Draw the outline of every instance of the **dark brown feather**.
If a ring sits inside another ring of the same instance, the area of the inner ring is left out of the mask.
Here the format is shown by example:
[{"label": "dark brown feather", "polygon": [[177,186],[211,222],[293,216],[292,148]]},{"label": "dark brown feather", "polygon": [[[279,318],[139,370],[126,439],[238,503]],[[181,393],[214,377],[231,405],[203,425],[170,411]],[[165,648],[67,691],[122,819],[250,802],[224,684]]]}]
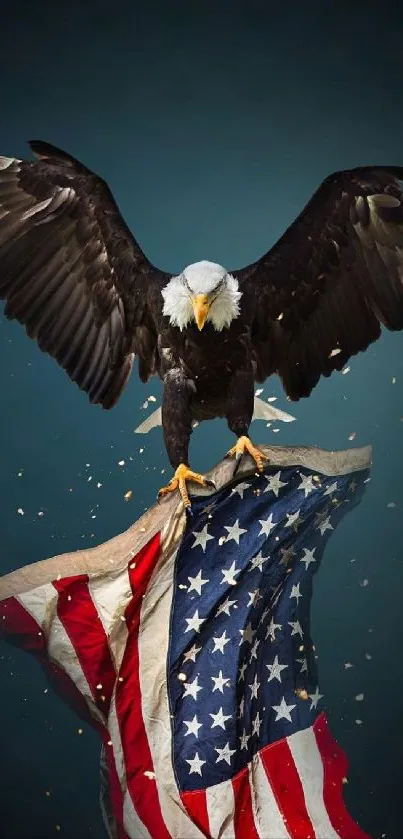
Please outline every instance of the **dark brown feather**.
[{"label": "dark brown feather", "polygon": [[392,330],[403,329],[403,178],[403,167],[367,167],[336,173],[325,180],[301,213],[272,249],[256,262],[242,270],[233,272],[245,294],[255,298],[255,311],[252,317],[252,339],[260,381],[275,371],[279,373],[287,393],[293,399],[308,396],[322,374],[327,377],[334,369],[341,369],[352,355],[365,349],[381,335],[381,324]]},{"label": "dark brown feather", "polygon": [[[153,320],[161,317],[162,297],[154,294],[151,303],[149,291],[155,286],[159,289],[171,278],[151,265],[130,233],[106,184],[71,155],[41,141],[33,141],[30,145],[39,160],[30,162],[0,157],[0,297],[6,301],[5,314],[10,319],[15,318],[25,325],[28,335],[36,340],[41,350],[51,355],[92,401],[109,408],[116,403],[132,369],[134,350],[138,354],[143,379],[155,371],[157,328]],[[135,346],[135,332],[143,326],[148,330],[148,340]]]}]

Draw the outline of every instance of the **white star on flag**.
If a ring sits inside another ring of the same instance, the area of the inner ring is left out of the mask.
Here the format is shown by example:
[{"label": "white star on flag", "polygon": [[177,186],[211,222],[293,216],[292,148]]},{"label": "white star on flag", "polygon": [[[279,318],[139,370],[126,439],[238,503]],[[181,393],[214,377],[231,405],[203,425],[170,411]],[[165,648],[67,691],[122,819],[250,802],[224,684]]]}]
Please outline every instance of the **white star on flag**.
[{"label": "white star on flag", "polygon": [[261,573],[263,569],[263,564],[266,562],[269,557],[263,557],[261,551],[254,557],[253,557],[249,571],[255,570],[257,568]]},{"label": "white star on flag", "polygon": [[198,692],[204,688],[198,685],[198,677],[196,676],[193,682],[184,682],[184,690],[183,699],[189,696],[196,700]]},{"label": "white star on flag", "polygon": [[245,672],[247,668],[247,663],[245,662],[243,662],[239,669],[239,672],[238,681],[241,681],[245,679]]},{"label": "white star on flag", "polygon": [[267,486],[264,491],[265,493],[271,491],[278,497],[280,489],[288,484],[286,482],[282,482],[280,478],[280,470],[273,476],[265,476],[267,481]]},{"label": "white star on flag", "polygon": [[215,748],[215,750],[218,754],[218,758],[216,759],[216,763],[217,763],[223,760],[229,765],[231,765],[231,756],[235,753],[235,749],[233,750],[229,748],[229,741],[223,748]]},{"label": "white star on flag", "polygon": [[212,653],[219,651],[224,655],[224,649],[227,643],[229,643],[231,639],[226,637],[226,633],[225,629],[221,636],[217,637],[213,637],[214,647]]},{"label": "white star on flag", "polygon": [[241,498],[243,499],[243,495],[246,490],[247,489],[251,486],[250,484],[245,482],[242,482],[232,489],[232,494],[238,493]]},{"label": "white star on flag", "polygon": [[273,618],[272,617],[270,623],[267,628],[266,639],[266,640],[270,637],[272,641],[276,641],[275,633],[276,629],[281,630],[282,626],[283,625],[277,624],[275,623]]},{"label": "white star on flag", "polygon": [[248,591],[249,600],[247,604],[247,606],[255,606],[262,597],[261,593],[260,595],[260,591],[258,588],[249,593]]},{"label": "white star on flag", "polygon": [[303,637],[303,632],[300,624],[298,620],[294,622],[288,622],[291,627],[291,636],[298,634],[302,637]]},{"label": "white star on flag", "polygon": [[260,715],[258,711],[253,721],[252,722],[252,736],[256,734],[258,737],[260,734],[260,728],[262,724],[263,720],[260,719]]},{"label": "white star on flag", "polygon": [[272,664],[265,665],[270,673],[268,680],[268,682],[274,679],[278,680],[281,684],[282,679],[281,678],[281,671],[289,667],[288,665],[280,664],[278,660],[278,655],[276,655],[274,660]]},{"label": "white star on flag", "polygon": [[186,761],[189,765],[190,769],[189,770],[189,774],[196,773],[201,776],[202,774],[201,770],[202,766],[207,762],[201,759],[200,758],[197,751],[193,759],[186,759]]},{"label": "white star on flag", "polygon": [[222,707],[221,706],[217,714],[209,713],[210,717],[213,719],[213,723],[211,725],[211,729],[218,726],[225,730],[225,722],[231,718],[231,715],[224,715]]},{"label": "white star on flag", "polygon": [[192,618],[187,618],[185,619],[188,625],[186,629],[185,628],[185,632],[192,631],[199,632],[202,624],[205,620],[205,618],[199,618],[198,610],[196,610]]},{"label": "white star on flag", "polygon": [[316,548],[311,549],[313,550],[306,549],[308,548],[303,548],[305,555],[299,561],[305,563],[305,568],[307,571],[309,564],[316,562],[316,558],[314,557],[314,553],[316,549]]},{"label": "white star on flag", "polygon": [[332,530],[334,529],[331,523],[330,524],[330,519],[328,515],[325,519],[318,524],[318,529],[319,529],[322,537],[327,530]]},{"label": "white star on flag", "polygon": [[260,639],[255,639],[255,640],[252,646],[250,654],[250,663],[253,659],[257,659],[257,650],[260,643]]},{"label": "white star on flag", "polygon": [[299,599],[303,596],[302,595],[300,591],[300,583],[298,582],[295,586],[295,583],[292,587],[290,595],[290,599],[294,597],[297,601],[297,605],[299,603]]},{"label": "white star on flag", "polygon": [[307,672],[308,672],[308,667],[306,658],[302,658],[304,659],[296,659],[297,663],[301,664],[300,673]]},{"label": "white star on flag", "polygon": [[276,523],[272,522],[273,516],[271,512],[267,519],[263,520],[259,520],[260,526],[261,524],[261,529],[258,535],[260,536],[262,535],[269,536],[274,528],[276,527]]},{"label": "white star on flag", "polygon": [[233,561],[229,569],[223,569],[221,572],[223,576],[221,583],[222,584],[226,583],[230,585],[235,585],[238,583],[235,579],[235,575],[239,574],[241,569],[237,569],[235,565],[235,561]]},{"label": "white star on flag", "polygon": [[306,498],[309,494],[317,488],[313,479],[312,475],[307,475],[305,476],[301,476],[301,482],[297,488],[299,490],[303,490]]},{"label": "white star on flag", "polygon": [[208,523],[199,531],[194,531],[192,535],[196,537],[191,549],[198,547],[199,545],[205,553],[207,542],[215,538],[208,533]]},{"label": "white star on flag", "polygon": [[258,689],[259,691],[260,684],[257,680],[257,675],[256,673],[254,679],[253,683],[249,684],[248,686],[251,691],[251,699],[256,698],[257,700]]},{"label": "white star on flag", "polygon": [[279,721],[281,719],[285,719],[291,722],[291,711],[297,706],[294,704],[287,705],[284,697],[283,696],[279,705],[272,705],[273,710],[275,710],[277,715],[275,721]]},{"label": "white star on flag", "polygon": [[299,508],[296,512],[292,513],[286,513],[287,519],[287,521],[284,526],[287,527],[292,527],[293,525],[297,528],[297,524],[301,523],[300,515],[300,510]]},{"label": "white star on flag", "polygon": [[202,570],[200,569],[196,577],[188,577],[190,584],[187,590],[189,594],[192,591],[196,591],[199,596],[202,592],[202,586],[208,583],[210,581],[207,579],[202,579]]},{"label": "white star on flag", "polygon": [[191,661],[195,662],[196,658],[196,656],[202,649],[202,647],[198,647],[194,644],[188,651],[184,653],[183,662],[184,663],[187,661],[191,660]]},{"label": "white star on flag", "polygon": [[243,733],[239,738],[241,743],[240,748],[241,750],[249,748],[248,747],[248,739],[249,741],[251,735],[247,735],[246,732],[245,728],[243,729]]},{"label": "white star on flag", "polygon": [[239,544],[239,540],[241,535],[247,532],[247,530],[240,527],[238,518],[233,525],[229,526],[223,526],[229,532],[225,540],[228,543],[231,539],[235,541],[238,546]]},{"label": "white star on flag", "polygon": [[224,693],[224,687],[230,687],[230,679],[223,676],[221,669],[218,676],[211,676],[211,678],[214,683],[214,687],[212,688],[212,692],[218,690],[222,693]]},{"label": "white star on flag", "polygon": [[256,630],[253,630],[252,627],[251,623],[249,622],[246,627],[245,629],[240,629],[239,632],[241,633],[242,637],[240,643],[240,645],[244,642],[252,643],[255,633],[256,635]]},{"label": "white star on flag", "polygon": [[232,606],[236,607],[236,600],[229,600],[229,598],[225,598],[227,599],[218,607],[217,612],[217,616],[220,614],[224,613],[228,616],[230,616],[230,609]]},{"label": "white star on flag", "polygon": [[184,720],[184,726],[185,724],[188,728],[188,729],[185,734],[186,737],[190,734],[191,734],[198,738],[198,732],[202,725],[203,724],[199,723],[196,715],[194,715],[193,719],[188,721]]},{"label": "white star on flag", "polygon": [[328,486],[324,493],[325,497],[327,495],[330,495],[336,491],[338,487],[337,482],[334,482]]},{"label": "white star on flag", "polygon": [[312,702],[311,703],[310,710],[316,709],[318,703],[323,697],[323,695],[319,693],[319,690],[317,686],[316,689],[314,693],[312,694],[308,694],[308,695]]}]

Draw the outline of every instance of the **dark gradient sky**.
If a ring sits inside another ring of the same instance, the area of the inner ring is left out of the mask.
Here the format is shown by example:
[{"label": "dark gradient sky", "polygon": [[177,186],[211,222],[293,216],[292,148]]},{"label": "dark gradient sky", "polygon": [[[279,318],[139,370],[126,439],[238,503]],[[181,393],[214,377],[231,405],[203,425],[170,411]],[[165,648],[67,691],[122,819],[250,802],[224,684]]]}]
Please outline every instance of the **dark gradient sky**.
[{"label": "dark gradient sky", "polygon": [[[1,2],[0,60],[1,96],[0,153],[26,157],[26,138],[41,138],[63,146],[108,180],[126,219],[153,263],[173,272],[200,258],[214,259],[233,269],[253,260],[275,242],[325,176],[336,169],[373,163],[403,164],[403,11],[392,11],[392,3],[353,4],[347,14],[344,4],[273,4],[253,1],[98,2],[49,7],[42,3]],[[346,795],[351,812],[373,836],[401,837],[401,717],[403,681],[401,659],[403,396],[403,336],[387,334],[365,354],[352,360],[350,373],[322,381],[309,400],[289,406],[276,378],[267,383],[263,396],[278,395],[277,406],[290,410],[298,419],[275,434],[262,423],[252,426],[257,441],[281,444],[314,444],[332,449],[371,443],[374,448],[373,477],[361,506],[333,534],[315,585],[312,621],[321,683],[333,731],[349,755],[350,771]],[[42,355],[17,324],[5,322],[0,311],[1,432],[0,437],[1,573],[50,555],[97,543],[126,528],[151,502],[169,470],[160,429],[141,439],[132,430],[146,415],[141,406],[148,394],[160,395],[160,384],[138,385],[135,375],[116,409],[109,414],[91,406],[53,361]],[[97,801],[99,751],[95,735],[86,728],[80,737],[76,718],[47,689],[39,667],[25,655],[3,644],[0,653],[2,731],[0,762],[0,836],[5,839],[51,839],[58,823],[65,839],[104,839]],[[192,464],[205,470],[219,460],[232,441],[223,421],[197,428],[192,445]],[[122,495],[132,487],[133,500],[125,505]],[[362,692],[365,700],[358,704],[353,697]]]}]

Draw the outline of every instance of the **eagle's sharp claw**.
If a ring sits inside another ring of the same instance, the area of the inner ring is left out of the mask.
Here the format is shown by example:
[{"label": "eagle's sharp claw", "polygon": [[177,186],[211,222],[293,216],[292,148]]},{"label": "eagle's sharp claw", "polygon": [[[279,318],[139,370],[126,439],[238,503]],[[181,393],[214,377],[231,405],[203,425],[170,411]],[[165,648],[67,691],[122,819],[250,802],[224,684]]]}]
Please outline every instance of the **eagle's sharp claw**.
[{"label": "eagle's sharp claw", "polygon": [[231,448],[227,453],[227,457],[235,457],[235,461],[233,473],[234,477],[239,469],[242,458],[246,451],[253,459],[259,472],[262,472],[264,467],[264,462],[268,460],[267,456],[258,448],[255,446],[247,436],[241,436],[238,440],[234,447]]},{"label": "eagle's sharp claw", "polygon": [[181,463],[176,470],[174,475],[169,484],[161,488],[158,494],[158,499],[179,489],[182,501],[185,508],[188,512],[191,512],[191,504],[188,493],[187,486],[187,481],[191,481],[202,486],[211,486],[216,489],[214,482],[208,479],[203,475],[192,471],[186,464]]}]

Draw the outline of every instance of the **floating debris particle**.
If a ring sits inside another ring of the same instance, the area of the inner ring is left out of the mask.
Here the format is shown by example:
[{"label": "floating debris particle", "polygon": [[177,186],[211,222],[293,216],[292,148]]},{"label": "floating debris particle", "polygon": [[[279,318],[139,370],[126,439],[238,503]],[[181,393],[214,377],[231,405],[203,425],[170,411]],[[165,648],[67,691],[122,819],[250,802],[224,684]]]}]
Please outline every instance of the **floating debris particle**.
[{"label": "floating debris particle", "polygon": [[125,465],[125,461],[124,460],[120,460],[119,462],[118,460],[118,465],[121,467]]},{"label": "floating debris particle", "polygon": [[341,348],[339,347],[335,347],[330,353],[328,357],[329,358],[331,358],[337,355],[341,352]]},{"label": "floating debris particle", "polygon": [[390,502],[387,504],[387,508],[394,508],[396,507],[396,503],[394,502]]},{"label": "floating debris particle", "polygon": [[364,697],[364,694],[362,693],[355,695],[355,700],[358,701],[363,701]]},{"label": "floating debris particle", "polygon": [[17,510],[17,513],[22,516],[26,514],[25,513],[23,509],[24,508],[19,507]]},{"label": "floating debris particle", "polygon": [[355,722],[358,725],[362,725],[362,720],[360,719],[356,719]]},{"label": "floating debris particle", "polygon": [[351,432],[348,437],[349,441],[353,441],[356,437],[356,432]]},{"label": "floating debris particle", "polygon": [[352,367],[348,366],[346,367],[341,371],[342,375],[345,375],[350,372],[351,368]]},{"label": "floating debris particle", "polygon": [[368,579],[366,578],[365,578],[360,582],[360,586],[363,587],[367,587],[369,583]]},{"label": "floating debris particle", "polygon": [[394,384],[396,383],[396,377],[393,376],[391,380],[391,383]]},{"label": "floating debris particle", "polygon": [[273,396],[267,398],[267,401],[271,403],[275,401],[277,401],[277,397]]},{"label": "floating debris particle", "polygon": [[345,662],[344,667],[346,670],[354,667],[353,663],[349,662]]},{"label": "floating debris particle", "polygon": [[295,690],[295,694],[302,700],[308,700],[309,697],[307,692],[306,689],[305,689],[300,688]]},{"label": "floating debris particle", "polygon": [[255,396],[260,396],[263,392],[263,388],[260,388],[255,391]]},{"label": "floating debris particle", "polygon": [[156,402],[156,397],[152,395],[151,394],[148,398],[148,401],[152,402]]},{"label": "floating debris particle", "polygon": [[128,490],[124,495],[124,499],[126,502],[130,500],[132,498],[133,492],[132,490]]}]

